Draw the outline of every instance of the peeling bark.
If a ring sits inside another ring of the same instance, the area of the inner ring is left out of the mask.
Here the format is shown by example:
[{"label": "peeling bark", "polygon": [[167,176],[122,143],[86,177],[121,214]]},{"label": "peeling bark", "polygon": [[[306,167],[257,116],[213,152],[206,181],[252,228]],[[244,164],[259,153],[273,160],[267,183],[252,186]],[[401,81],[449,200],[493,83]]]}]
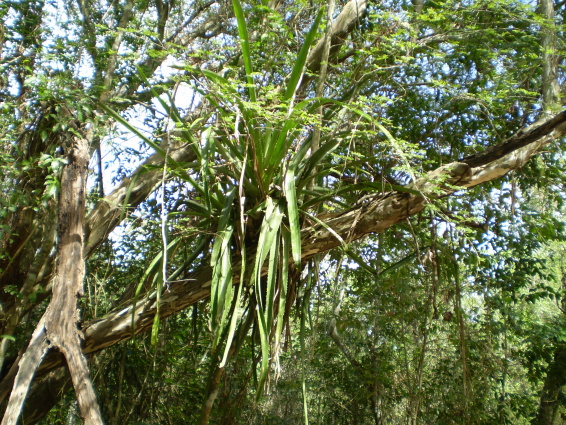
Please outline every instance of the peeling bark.
[{"label": "peeling bark", "polygon": [[61,180],[61,194],[59,200],[59,237],[57,270],[52,299],[46,311],[34,331],[31,341],[20,362],[13,365],[12,370],[18,369],[2,425],[13,425],[17,423],[30,386],[36,372],[47,352],[54,349],[59,351],[63,354],[71,375],[77,398],[81,415],[86,424],[103,424],[90,376],[86,358],[81,349],[82,333],[80,329],[80,319],[77,304],[78,299],[81,295],[85,271],[83,252],[84,238],[85,195],[89,156],[87,139],[76,138],[69,155],[69,162],[64,168]]}]

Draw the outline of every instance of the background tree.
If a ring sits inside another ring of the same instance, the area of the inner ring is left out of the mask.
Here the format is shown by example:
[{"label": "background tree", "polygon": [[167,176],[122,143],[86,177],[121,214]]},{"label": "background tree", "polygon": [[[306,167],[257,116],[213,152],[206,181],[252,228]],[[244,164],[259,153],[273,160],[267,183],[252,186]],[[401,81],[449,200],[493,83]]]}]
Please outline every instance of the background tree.
[{"label": "background tree", "polygon": [[[45,422],[89,416],[78,390],[78,406],[65,391],[77,377],[53,344],[46,346],[39,368],[25,366],[34,353],[32,334],[57,307],[57,292],[71,281],[57,277],[65,263],[63,239],[72,214],[85,215],[84,243],[77,243],[88,265],[80,320],[74,304],[80,289],[71,289],[61,329],[78,327],[104,420],[110,423],[228,423],[243,418],[264,424],[284,420],[341,423],[505,423],[560,423],[562,368],[562,270],[548,257],[560,247],[564,172],[559,142],[566,131],[566,112],[561,110],[563,5],[541,0],[538,5],[512,1],[379,3],[355,0],[343,5],[294,2],[128,1],[111,3],[91,1],[49,3],[9,1],[0,5],[0,31],[2,172],[0,269],[2,405],[12,404],[3,421],[13,424],[23,402],[22,423],[36,423],[55,405]],[[93,170],[87,198],[65,214],[65,190],[80,179],[65,180],[77,146],[87,143]],[[70,239],[82,241],[80,229]]]}]

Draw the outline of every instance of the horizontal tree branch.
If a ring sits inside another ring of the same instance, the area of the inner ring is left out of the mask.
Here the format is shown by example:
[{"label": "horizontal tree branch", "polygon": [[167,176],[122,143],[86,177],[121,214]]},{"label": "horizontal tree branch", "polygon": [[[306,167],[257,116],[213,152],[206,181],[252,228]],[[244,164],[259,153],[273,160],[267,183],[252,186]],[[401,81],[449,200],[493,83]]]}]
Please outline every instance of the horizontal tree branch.
[{"label": "horizontal tree branch", "polygon": [[[406,191],[394,191],[374,194],[361,203],[346,211],[325,221],[324,225],[318,224],[302,230],[302,259],[306,260],[314,256],[328,251],[342,245],[336,234],[344,241],[350,241],[362,238],[371,233],[377,234],[383,232],[395,224],[423,210],[429,201],[449,195],[459,190],[499,178],[508,172],[520,168],[545,145],[563,136],[566,132],[566,111],[521,131],[504,143],[502,148],[494,147],[484,152],[509,152],[502,156],[480,153],[476,158],[485,158],[484,164],[470,158],[445,165],[427,174],[407,187]],[[134,334],[151,327],[157,306],[155,294],[151,294],[136,303],[134,317],[132,321],[133,305],[111,313],[105,317],[85,324],[84,329],[86,338],[84,347],[85,353],[92,353],[129,338]],[[160,310],[163,317],[167,317],[209,296],[212,276],[212,269],[208,266],[204,266],[186,279],[171,283],[168,289],[162,294]],[[538,134],[540,139],[533,139],[533,134]],[[511,148],[510,140],[514,141],[515,148]],[[524,144],[524,139],[531,140],[529,144]],[[476,166],[472,166],[465,161],[471,161]]]},{"label": "horizontal tree branch", "polygon": [[[548,118],[544,118],[521,130],[500,144],[495,146],[490,147],[479,153],[464,158],[459,160],[473,167],[484,166],[522,147],[536,142],[540,144],[545,144],[549,142],[548,138],[555,139],[561,136],[566,130],[566,110]],[[532,147],[526,151],[536,153],[536,147]]]}]

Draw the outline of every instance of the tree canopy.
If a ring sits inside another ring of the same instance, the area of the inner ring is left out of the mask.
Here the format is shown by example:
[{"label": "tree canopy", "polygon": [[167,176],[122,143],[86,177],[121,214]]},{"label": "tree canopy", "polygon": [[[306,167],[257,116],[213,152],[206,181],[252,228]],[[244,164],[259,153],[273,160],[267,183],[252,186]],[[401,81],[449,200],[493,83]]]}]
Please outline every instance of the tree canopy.
[{"label": "tree canopy", "polygon": [[346,3],[311,1],[120,0],[7,0],[0,4],[0,400],[4,423],[155,423],[506,424],[560,424],[564,421],[566,372],[564,202],[566,112],[563,108],[565,3],[547,0],[389,1],[350,0]]}]

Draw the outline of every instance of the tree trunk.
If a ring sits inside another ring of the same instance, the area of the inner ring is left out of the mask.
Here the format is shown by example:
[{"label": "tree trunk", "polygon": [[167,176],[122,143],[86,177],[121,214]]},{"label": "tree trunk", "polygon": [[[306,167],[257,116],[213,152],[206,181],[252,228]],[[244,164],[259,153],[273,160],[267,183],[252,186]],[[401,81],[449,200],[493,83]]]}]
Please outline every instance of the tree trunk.
[{"label": "tree trunk", "polygon": [[[542,85],[543,108],[546,113],[552,113],[552,110],[559,106],[560,96],[560,86],[558,80],[558,63],[559,59],[556,53],[557,33],[553,0],[539,0],[539,12],[543,17],[543,25],[541,31],[542,59],[543,78]],[[562,392],[562,388],[566,383],[566,348],[560,346],[555,352],[553,360],[548,369],[541,395],[537,416],[533,421],[533,425],[557,425],[563,423],[560,410],[565,396]]]},{"label": "tree trunk", "polygon": [[532,422],[533,425],[558,425],[563,423],[561,411],[565,396],[562,391],[562,387],[566,386],[566,348],[560,347],[555,353],[554,358],[548,369],[543,388],[539,406],[536,418]]},{"label": "tree trunk", "polygon": [[84,237],[85,195],[89,156],[89,147],[86,139],[77,137],[70,151],[68,164],[64,168],[61,179],[61,194],[59,200],[59,237],[57,270],[52,299],[46,311],[36,327],[29,346],[19,363],[14,364],[12,370],[18,369],[2,425],[15,425],[18,421],[32,380],[47,351],[51,349],[59,350],[63,354],[73,382],[81,415],[86,424],[98,425],[103,423],[90,377],[86,358],[81,349],[82,333],[80,329],[80,320],[77,304],[78,298],[82,295],[85,270],[83,253]]},{"label": "tree trunk", "polygon": [[557,33],[555,21],[555,13],[553,0],[540,0],[539,5],[540,13],[543,19],[541,34],[542,56],[542,67],[543,71],[542,86],[543,108],[545,111],[550,112],[555,108],[559,107],[560,93],[560,87],[558,79],[558,70],[559,58],[557,54]]}]

